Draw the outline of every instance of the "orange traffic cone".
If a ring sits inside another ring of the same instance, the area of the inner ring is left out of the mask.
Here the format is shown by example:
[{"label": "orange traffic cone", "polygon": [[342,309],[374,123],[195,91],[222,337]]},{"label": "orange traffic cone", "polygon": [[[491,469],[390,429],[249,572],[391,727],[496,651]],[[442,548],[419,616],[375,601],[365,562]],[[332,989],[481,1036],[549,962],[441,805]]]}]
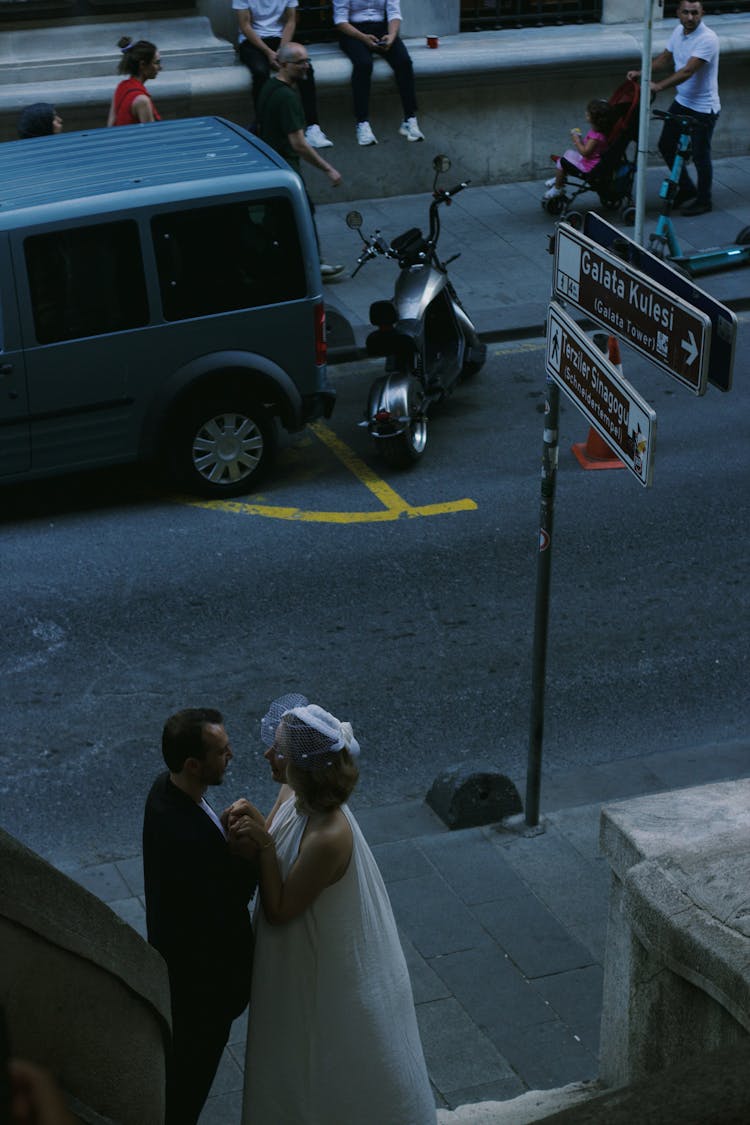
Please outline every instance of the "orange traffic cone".
[{"label": "orange traffic cone", "polygon": [[[575,443],[571,449],[584,470],[626,468],[625,464],[615,456],[611,448],[593,427],[590,427],[586,443]],[[616,337],[609,335],[607,343],[608,357],[611,363],[622,373],[622,368],[619,343]]]}]

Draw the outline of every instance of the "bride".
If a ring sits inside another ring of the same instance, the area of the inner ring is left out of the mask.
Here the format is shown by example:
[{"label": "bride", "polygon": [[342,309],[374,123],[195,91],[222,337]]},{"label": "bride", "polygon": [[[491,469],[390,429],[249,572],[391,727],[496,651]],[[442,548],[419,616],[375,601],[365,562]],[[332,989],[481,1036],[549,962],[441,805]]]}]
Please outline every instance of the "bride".
[{"label": "bride", "polygon": [[237,801],[230,811],[230,837],[237,847],[259,848],[259,903],[255,918],[256,936],[245,1079],[243,1125],[436,1125],[436,1112],[419,1037],[409,978],[388,896],[375,860],[346,802],[357,781],[359,746],[349,725],[299,696],[276,699],[260,726],[274,778],[285,782],[267,820],[247,801]]}]

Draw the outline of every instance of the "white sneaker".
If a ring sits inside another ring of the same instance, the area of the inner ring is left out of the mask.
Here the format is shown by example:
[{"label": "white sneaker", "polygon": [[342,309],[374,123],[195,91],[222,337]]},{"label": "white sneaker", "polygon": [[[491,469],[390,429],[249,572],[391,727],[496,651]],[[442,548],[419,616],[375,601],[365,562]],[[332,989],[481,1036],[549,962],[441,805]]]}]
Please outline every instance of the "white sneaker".
[{"label": "white sneaker", "polygon": [[327,137],[318,124],[311,124],[305,131],[305,138],[308,144],[313,148],[320,149],[333,146],[333,142]]},{"label": "white sneaker", "polygon": [[553,176],[545,181],[545,187],[549,188],[554,186],[556,182],[556,178],[557,177]]},{"label": "white sneaker", "polygon": [[370,126],[369,122],[365,121],[357,124],[356,129],[357,143],[362,146],[367,146],[377,144],[378,142]]},{"label": "white sneaker", "polygon": [[342,264],[333,265],[322,262],[321,261],[320,266],[321,277],[324,282],[328,281],[341,275],[344,271],[346,267]]},{"label": "white sneaker", "polygon": [[416,116],[406,119],[399,128],[399,134],[405,137],[411,142],[424,141],[424,136],[418,125]]},{"label": "white sneaker", "polygon": [[546,200],[554,198],[562,194],[562,189],[552,186],[549,190],[544,193],[543,198]]}]

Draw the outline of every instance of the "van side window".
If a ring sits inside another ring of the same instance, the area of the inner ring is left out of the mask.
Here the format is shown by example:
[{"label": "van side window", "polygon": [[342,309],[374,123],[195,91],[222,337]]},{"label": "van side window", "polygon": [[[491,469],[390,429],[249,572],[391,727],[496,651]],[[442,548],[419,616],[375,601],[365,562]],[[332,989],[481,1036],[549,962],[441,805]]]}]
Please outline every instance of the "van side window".
[{"label": "van side window", "polygon": [[24,243],[36,338],[40,344],[107,334],[143,326],[149,322],[149,315],[138,227],[133,220],[64,229],[28,237]]},{"label": "van side window", "polygon": [[152,218],[152,228],[164,317],[172,321],[285,302],[306,296],[306,280],[295,220],[290,202],[283,198],[269,198],[180,211],[166,212]]}]

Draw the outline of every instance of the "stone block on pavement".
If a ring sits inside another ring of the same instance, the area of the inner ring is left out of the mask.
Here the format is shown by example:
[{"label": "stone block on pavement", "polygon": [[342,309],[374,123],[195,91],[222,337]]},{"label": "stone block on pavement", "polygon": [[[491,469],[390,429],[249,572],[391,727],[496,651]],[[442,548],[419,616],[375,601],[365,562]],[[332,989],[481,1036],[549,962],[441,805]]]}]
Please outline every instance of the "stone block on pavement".
[{"label": "stone block on pavement", "polygon": [[496,770],[473,763],[468,763],[452,767],[442,772],[434,781],[426,797],[426,802],[451,830],[469,828],[496,822],[522,812],[522,803],[516,787],[510,779]]}]

